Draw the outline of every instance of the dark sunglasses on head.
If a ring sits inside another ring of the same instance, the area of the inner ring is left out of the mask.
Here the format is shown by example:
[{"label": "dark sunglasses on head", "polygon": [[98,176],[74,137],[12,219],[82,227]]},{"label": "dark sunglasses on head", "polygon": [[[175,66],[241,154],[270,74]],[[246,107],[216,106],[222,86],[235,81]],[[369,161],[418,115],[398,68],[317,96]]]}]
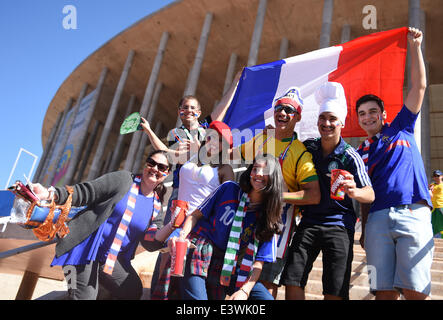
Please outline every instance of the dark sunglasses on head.
[{"label": "dark sunglasses on head", "polygon": [[152,159],[153,158],[148,158],[146,161],[146,165],[152,168],[156,166],[157,166],[158,170],[164,172],[168,172],[169,168],[169,166],[164,164],[159,163]]},{"label": "dark sunglasses on head", "polygon": [[276,107],[275,105],[274,111],[277,112],[285,111],[286,114],[293,114],[297,113],[297,111],[294,107],[290,106],[278,105]]}]

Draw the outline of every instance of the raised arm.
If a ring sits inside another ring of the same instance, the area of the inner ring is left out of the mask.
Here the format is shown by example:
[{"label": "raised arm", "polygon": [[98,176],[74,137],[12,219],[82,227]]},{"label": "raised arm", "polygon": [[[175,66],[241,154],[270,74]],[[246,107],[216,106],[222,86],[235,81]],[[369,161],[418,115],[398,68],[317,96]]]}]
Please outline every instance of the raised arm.
[{"label": "raised arm", "polygon": [[423,39],[423,35],[421,31],[417,29],[413,28],[409,28],[408,33],[408,40],[410,53],[411,65],[411,86],[406,98],[405,103],[406,107],[413,113],[416,114],[420,112],[427,84],[426,77],[426,72],[425,67],[424,60],[421,48],[421,44]]},{"label": "raised arm", "polygon": [[161,140],[154,132],[151,128],[150,125],[147,120],[142,117],[141,118],[142,122],[141,123],[141,128],[142,126],[144,132],[147,134],[150,141],[155,150],[171,151]]},{"label": "raised arm", "polygon": [[[198,149],[198,146],[191,145],[191,141],[187,140],[183,140],[181,143],[177,143],[178,147],[176,150],[168,148],[154,132],[151,128],[148,121],[142,117],[141,120],[142,120],[141,124],[143,131],[147,134],[152,145],[156,150],[162,150],[168,152],[173,158],[173,163],[179,163],[183,164],[188,160],[189,156],[189,151],[192,150]],[[193,143],[198,143],[197,141]]]}]

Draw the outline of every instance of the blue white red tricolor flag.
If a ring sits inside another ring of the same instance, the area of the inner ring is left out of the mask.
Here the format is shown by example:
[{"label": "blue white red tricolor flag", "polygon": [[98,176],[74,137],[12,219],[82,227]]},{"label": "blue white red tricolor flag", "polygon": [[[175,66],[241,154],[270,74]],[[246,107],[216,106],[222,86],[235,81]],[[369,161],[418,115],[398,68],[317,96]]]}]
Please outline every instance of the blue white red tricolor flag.
[{"label": "blue white red tricolor flag", "polygon": [[[291,87],[299,87],[304,103],[301,121],[297,124],[295,129],[300,140],[319,136],[316,124],[319,108],[313,95],[319,86],[328,81],[340,82],[344,88],[347,100],[348,110],[345,127],[342,132],[342,137],[356,137],[365,136],[365,132],[358,125],[355,103],[360,96],[371,93],[381,97],[385,102],[388,117],[387,121],[391,121],[403,105],[403,85],[407,46],[407,27],[380,32],[361,37],[343,44],[314,51],[274,62],[245,68],[239,82],[236,93],[224,119],[231,128],[242,130],[247,129],[256,130],[263,129],[266,125],[274,123],[273,116],[273,101],[284,94]],[[234,136],[234,145],[238,145],[240,140]]]}]

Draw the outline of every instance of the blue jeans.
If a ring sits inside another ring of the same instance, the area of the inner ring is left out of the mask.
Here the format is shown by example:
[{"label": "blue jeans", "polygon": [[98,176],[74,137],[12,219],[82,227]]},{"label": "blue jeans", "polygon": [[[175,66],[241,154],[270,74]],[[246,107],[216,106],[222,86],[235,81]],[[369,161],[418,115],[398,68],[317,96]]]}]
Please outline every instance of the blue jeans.
[{"label": "blue jeans", "polygon": [[[181,280],[181,291],[182,299],[187,300],[208,300],[208,296],[206,286],[206,278],[200,276],[192,275],[185,273],[185,276]],[[272,296],[261,282],[257,282],[254,286],[249,295],[249,300],[274,300],[273,296]],[[233,294],[236,290],[235,289],[235,276],[231,281],[231,286],[225,290],[229,295]]]},{"label": "blue jeans", "polygon": [[429,207],[419,204],[412,204],[388,208],[369,213],[365,229],[365,248],[367,259],[370,284],[371,291],[402,289],[407,289],[429,295],[431,290],[431,269],[434,247],[431,220],[431,215]]}]

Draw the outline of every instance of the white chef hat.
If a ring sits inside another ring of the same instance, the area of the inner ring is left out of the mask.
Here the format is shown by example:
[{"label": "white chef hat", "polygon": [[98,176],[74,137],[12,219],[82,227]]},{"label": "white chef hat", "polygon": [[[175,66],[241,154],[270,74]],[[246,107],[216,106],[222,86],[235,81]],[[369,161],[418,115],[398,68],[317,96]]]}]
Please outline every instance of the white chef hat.
[{"label": "white chef hat", "polygon": [[315,94],[315,98],[320,107],[319,111],[319,115],[325,112],[330,112],[336,115],[343,125],[344,127],[347,114],[347,106],[346,99],[343,87],[340,83],[336,82],[326,82],[318,88]]}]

